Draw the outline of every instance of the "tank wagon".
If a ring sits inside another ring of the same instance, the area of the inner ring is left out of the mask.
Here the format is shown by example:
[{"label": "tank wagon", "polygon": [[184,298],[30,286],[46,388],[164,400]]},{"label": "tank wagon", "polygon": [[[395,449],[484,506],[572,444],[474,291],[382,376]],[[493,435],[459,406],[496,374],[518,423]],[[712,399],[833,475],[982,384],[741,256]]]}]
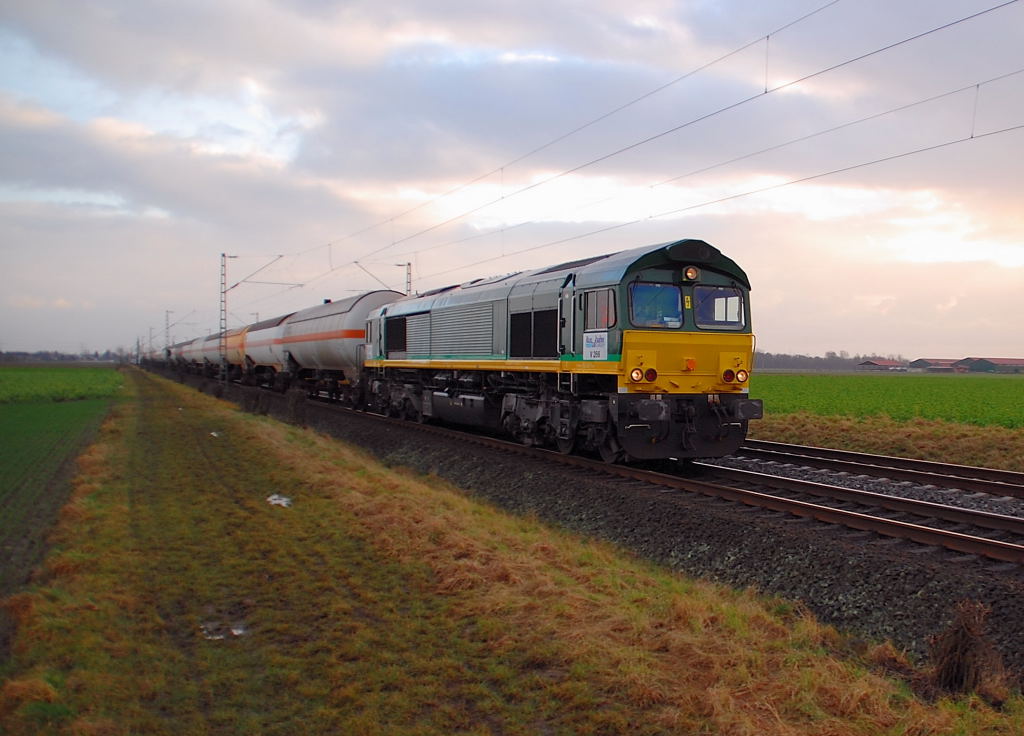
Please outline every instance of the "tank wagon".
[{"label": "tank wagon", "polygon": [[[312,394],[333,398],[354,406],[420,421],[435,419],[503,432],[527,444],[553,446],[564,453],[580,449],[599,453],[607,462],[721,456],[736,451],[745,437],[749,420],[762,417],[762,401],[748,397],[754,342],[751,330],[748,277],[735,262],[702,240],[686,239],[455,285],[412,296],[377,290],[258,323],[227,333],[229,374],[245,383],[283,387],[299,384]],[[219,370],[219,335],[171,347],[171,359],[194,370]]]},{"label": "tank wagon", "polygon": [[[334,302],[327,300],[321,305],[224,332],[224,366],[227,370],[227,378],[249,385],[260,385],[283,390],[300,383],[313,392],[326,391],[335,396],[351,396],[351,388],[360,385],[364,339],[364,326],[370,310],[403,297],[401,293],[389,290],[377,290]],[[219,376],[222,369],[220,334],[203,337],[170,346],[170,360],[179,368],[209,376]]]}]

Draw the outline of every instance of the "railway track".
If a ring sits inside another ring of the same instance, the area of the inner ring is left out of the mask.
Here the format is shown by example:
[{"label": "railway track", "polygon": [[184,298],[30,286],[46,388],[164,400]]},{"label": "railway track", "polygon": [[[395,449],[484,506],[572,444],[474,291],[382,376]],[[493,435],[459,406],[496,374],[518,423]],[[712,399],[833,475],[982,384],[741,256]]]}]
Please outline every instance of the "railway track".
[{"label": "railway track", "polygon": [[[389,422],[439,436],[457,437],[459,441],[498,449],[504,452],[536,457],[600,474],[636,481],[667,493],[676,492],[695,493],[753,507],[819,521],[847,528],[1016,565],[1024,565],[1024,519],[812,482],[780,477],[775,475],[710,466],[700,466],[715,476],[712,481],[633,466],[613,465],[597,460],[519,444],[502,439],[474,434],[431,424],[421,424],[358,412],[362,416],[372,416],[382,422]],[[355,411],[334,405],[323,405],[340,413]]]},{"label": "railway track", "polygon": [[762,441],[747,440],[735,457],[790,464],[912,482],[917,484],[959,489],[964,491],[1019,498],[1024,498],[1024,473],[985,468],[981,468],[823,448]]}]

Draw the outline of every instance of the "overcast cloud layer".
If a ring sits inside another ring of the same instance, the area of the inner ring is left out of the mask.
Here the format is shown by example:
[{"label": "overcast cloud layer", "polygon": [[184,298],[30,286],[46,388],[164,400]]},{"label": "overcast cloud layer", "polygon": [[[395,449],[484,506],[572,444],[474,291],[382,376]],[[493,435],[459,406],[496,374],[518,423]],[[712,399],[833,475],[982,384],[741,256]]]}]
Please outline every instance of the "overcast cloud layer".
[{"label": "overcast cloud layer", "polygon": [[229,284],[282,256],[254,278],[229,292],[229,325],[238,325],[383,285],[403,289],[405,261],[413,264],[415,290],[683,237],[706,238],[746,267],[754,286],[753,313],[759,348],[773,352],[843,351],[925,357],[1024,357],[1020,302],[1024,284],[1024,2],[958,0],[631,1],[393,2],[246,0],[151,2],[140,0],[4,3],[0,17],[0,350],[72,350],[163,345],[165,321],[174,341],[208,333],[218,325],[219,255],[229,253]]}]

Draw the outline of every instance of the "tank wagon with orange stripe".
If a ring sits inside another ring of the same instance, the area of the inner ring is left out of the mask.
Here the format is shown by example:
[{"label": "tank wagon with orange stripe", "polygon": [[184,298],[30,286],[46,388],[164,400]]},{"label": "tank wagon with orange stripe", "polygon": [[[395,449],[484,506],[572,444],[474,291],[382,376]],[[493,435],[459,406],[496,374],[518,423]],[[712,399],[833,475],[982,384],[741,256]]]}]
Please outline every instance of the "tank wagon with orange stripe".
[{"label": "tank wagon with orange stripe", "polygon": [[247,332],[243,349],[244,358],[234,369],[245,377],[247,383],[274,385],[285,372],[288,365],[288,357],[282,348],[284,329],[282,325],[292,315],[288,314],[261,321],[250,326]]},{"label": "tank wagon with orange stripe", "polygon": [[365,330],[366,321],[373,310],[404,297],[401,293],[389,290],[377,290],[297,312],[282,321],[278,350],[285,360],[285,374],[293,381],[297,379],[314,392],[325,391],[336,396],[343,393],[350,402],[357,401],[353,390],[359,386],[364,370]]},{"label": "tank wagon with orange stripe", "polygon": [[211,335],[171,347],[171,357],[181,366],[209,376],[219,375],[223,365],[227,371],[227,378],[251,385],[262,385],[283,389],[301,383],[312,391],[326,390],[337,396],[348,387],[357,385],[363,368],[364,325],[371,310],[403,297],[401,293],[389,290],[380,290],[321,305],[227,331],[223,336],[224,352],[222,361],[221,347],[222,335]]}]

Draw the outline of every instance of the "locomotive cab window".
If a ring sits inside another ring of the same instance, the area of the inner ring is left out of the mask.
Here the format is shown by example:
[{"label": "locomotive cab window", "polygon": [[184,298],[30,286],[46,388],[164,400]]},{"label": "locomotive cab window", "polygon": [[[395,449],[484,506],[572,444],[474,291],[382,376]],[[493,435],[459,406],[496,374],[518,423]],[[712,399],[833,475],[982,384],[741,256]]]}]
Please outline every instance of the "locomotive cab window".
[{"label": "locomotive cab window", "polygon": [[406,318],[404,317],[386,318],[385,333],[385,349],[388,353],[395,352],[403,352],[407,350]]},{"label": "locomotive cab window", "polygon": [[745,314],[743,293],[739,288],[731,287],[697,286],[694,291],[695,301],[694,311],[696,325],[702,329],[739,330],[745,326]]},{"label": "locomotive cab window", "polygon": [[633,324],[638,327],[669,328],[679,328],[683,324],[680,288],[674,284],[637,282],[630,285],[629,291],[630,299],[630,317]]},{"label": "locomotive cab window", "polygon": [[584,293],[584,299],[585,321],[584,330],[606,329],[615,325],[617,319],[616,314],[615,295],[612,288]]}]

